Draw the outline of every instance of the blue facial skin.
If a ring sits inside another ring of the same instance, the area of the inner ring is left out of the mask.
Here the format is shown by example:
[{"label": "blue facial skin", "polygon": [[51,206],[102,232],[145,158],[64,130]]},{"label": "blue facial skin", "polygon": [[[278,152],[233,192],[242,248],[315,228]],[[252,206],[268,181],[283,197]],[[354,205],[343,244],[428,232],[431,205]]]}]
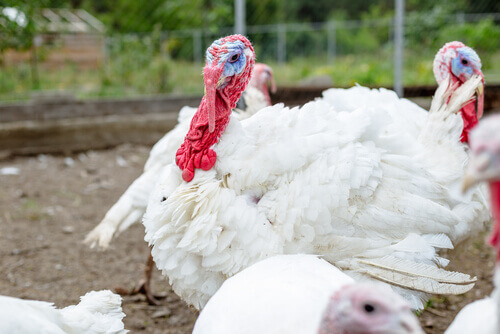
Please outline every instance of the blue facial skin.
[{"label": "blue facial skin", "polygon": [[472,49],[468,47],[457,48],[457,57],[453,58],[451,64],[451,68],[454,75],[458,78],[463,80],[467,80],[473,75],[475,71],[481,69],[481,63],[479,57],[476,52]]},{"label": "blue facial skin", "polygon": [[227,77],[239,74],[243,71],[246,65],[246,58],[244,54],[244,45],[243,47],[239,47],[234,49],[230,52],[225,55],[226,60],[223,71],[222,76]]},{"label": "blue facial skin", "polygon": [[[225,50],[219,57],[217,66],[225,65],[223,70],[222,77],[229,77],[234,75],[239,74],[243,71],[246,65],[246,58],[244,54],[245,45],[241,41],[237,40],[233,42],[228,42],[222,43],[222,40],[216,40],[212,45],[223,46]],[[212,54],[207,50],[206,56],[207,60],[210,65],[212,64],[213,58]]]}]

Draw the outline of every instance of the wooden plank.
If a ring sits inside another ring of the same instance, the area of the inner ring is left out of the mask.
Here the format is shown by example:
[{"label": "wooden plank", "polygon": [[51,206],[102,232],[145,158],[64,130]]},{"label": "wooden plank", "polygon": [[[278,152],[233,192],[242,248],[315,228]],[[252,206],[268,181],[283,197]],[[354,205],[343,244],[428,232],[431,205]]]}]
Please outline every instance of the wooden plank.
[{"label": "wooden plank", "polygon": [[118,116],[131,115],[156,114],[172,112],[178,112],[183,106],[187,105],[196,107],[200,104],[201,97],[166,97],[164,96],[133,99],[113,99],[91,100],[75,100],[63,95],[60,100],[57,96],[52,100],[39,99],[25,103],[8,104],[0,105],[0,123],[25,121],[34,120],[49,120],[96,117],[114,115]]},{"label": "wooden plank", "polygon": [[0,123],[0,151],[2,156],[11,155],[28,155],[44,153],[65,153],[93,149],[102,149],[126,143],[132,143],[148,145],[152,145],[177,124],[177,113],[172,112],[159,114],[93,117],[43,121],[27,121],[4,123]]}]

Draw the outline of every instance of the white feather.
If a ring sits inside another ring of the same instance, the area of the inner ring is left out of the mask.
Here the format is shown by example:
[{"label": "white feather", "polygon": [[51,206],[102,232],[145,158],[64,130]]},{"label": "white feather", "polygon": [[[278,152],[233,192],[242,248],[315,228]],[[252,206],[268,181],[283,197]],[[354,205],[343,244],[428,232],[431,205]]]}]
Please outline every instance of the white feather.
[{"label": "white feather", "polygon": [[227,334],[232,333],[245,334],[268,333],[287,333],[306,334],[317,333],[322,316],[331,295],[343,286],[351,284],[355,281],[327,262],[312,255],[289,255],[287,256],[276,256],[262,261],[242,271],[237,275],[226,281],[200,314],[194,327],[193,334]]},{"label": "white feather", "polygon": [[0,332],[5,333],[22,333],[61,334],[69,333],[76,334],[118,334],[127,333],[128,331],[124,329],[123,319],[125,315],[122,311],[121,304],[121,297],[112,293],[107,290],[97,292],[93,291],[88,293],[81,298],[81,302],[77,305],[71,306],[58,310],[51,303],[0,296]]},{"label": "white feather", "polygon": [[467,334],[471,333],[492,334],[498,334],[500,331],[496,320],[498,315],[497,307],[493,298],[489,297],[475,302],[468,305],[462,309],[448,329],[446,330],[445,334]]}]

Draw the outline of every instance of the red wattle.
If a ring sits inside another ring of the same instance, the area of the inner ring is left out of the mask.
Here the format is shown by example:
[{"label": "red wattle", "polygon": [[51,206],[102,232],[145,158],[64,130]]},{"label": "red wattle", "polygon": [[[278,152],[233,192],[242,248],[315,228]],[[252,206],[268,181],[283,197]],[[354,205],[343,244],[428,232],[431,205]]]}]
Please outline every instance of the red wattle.
[{"label": "red wattle", "polygon": [[468,142],[468,139],[469,133],[472,129],[478,122],[476,111],[475,101],[472,101],[461,109],[462,116],[464,125],[462,134],[461,139],[462,142]]},{"label": "red wattle", "polygon": [[206,111],[206,102],[204,97],[198,111],[194,116],[191,122],[191,126],[185,138],[185,141],[177,151],[176,156],[177,165],[183,170],[182,177],[186,182],[190,182],[194,176],[196,168],[201,169],[206,171],[211,169],[215,165],[216,159],[216,154],[211,148],[218,140],[225,128],[229,120],[231,108],[228,114],[216,120],[214,127],[214,131],[210,133],[208,122],[203,116],[204,108]]},{"label": "red wattle", "polygon": [[200,162],[201,169],[207,171],[211,169],[215,164],[216,160],[216,153],[212,150],[208,150],[206,155],[202,156],[201,163]]},{"label": "red wattle", "polygon": [[497,260],[500,260],[500,181],[490,182],[490,187],[492,210],[493,218],[494,222],[492,231],[490,237],[489,241],[492,246],[496,249],[497,253]]},{"label": "red wattle", "polygon": [[484,109],[484,92],[478,97],[477,108],[477,118],[480,119],[482,117]]},{"label": "red wattle", "polygon": [[183,169],[182,176],[183,180],[187,181],[185,182],[190,182],[194,177],[194,171],[193,171],[186,169],[184,171]]}]

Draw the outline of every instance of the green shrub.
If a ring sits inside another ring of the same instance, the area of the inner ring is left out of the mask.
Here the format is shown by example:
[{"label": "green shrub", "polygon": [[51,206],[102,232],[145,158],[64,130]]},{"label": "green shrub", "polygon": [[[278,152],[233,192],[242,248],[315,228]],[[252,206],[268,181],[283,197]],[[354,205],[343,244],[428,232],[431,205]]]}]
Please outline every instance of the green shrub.
[{"label": "green shrub", "polygon": [[494,24],[493,19],[485,19],[475,23],[467,23],[446,27],[439,32],[439,36],[436,41],[437,43],[436,47],[443,44],[448,41],[457,40],[461,41],[480,52],[487,53],[497,51],[500,45],[500,27]]}]

